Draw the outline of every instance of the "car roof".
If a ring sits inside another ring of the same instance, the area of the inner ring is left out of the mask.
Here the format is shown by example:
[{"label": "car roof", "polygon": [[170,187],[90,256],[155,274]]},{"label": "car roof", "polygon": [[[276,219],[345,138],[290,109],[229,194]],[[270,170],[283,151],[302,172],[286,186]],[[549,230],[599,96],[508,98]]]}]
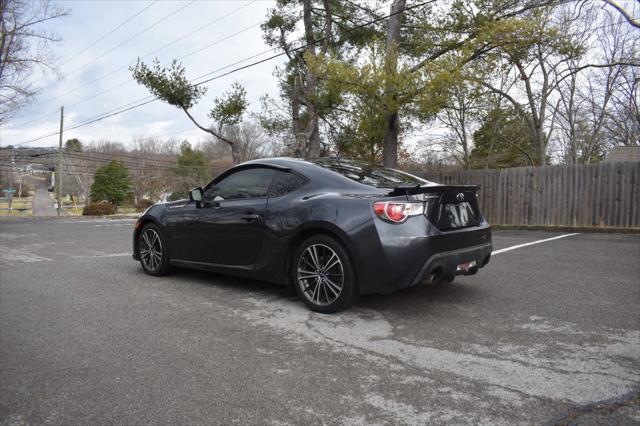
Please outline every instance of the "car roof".
[{"label": "car roof", "polygon": [[319,174],[324,175],[333,175],[336,174],[319,166],[313,162],[301,158],[287,157],[277,157],[273,158],[267,158],[252,160],[241,164],[240,166],[249,165],[260,165],[271,166],[276,168],[287,169],[306,175],[315,175]]},{"label": "car roof", "polygon": [[[378,191],[373,188],[358,183],[340,174],[330,170],[317,164],[312,160],[311,161],[299,158],[285,157],[276,157],[274,158],[268,158],[253,160],[243,163],[238,166],[246,166],[257,165],[270,166],[283,169],[288,169],[301,174],[311,180],[323,186],[341,188],[345,189],[350,188],[356,190],[368,192],[371,190]],[[341,160],[328,157],[329,158],[322,158],[322,161],[334,161],[338,162]]]},{"label": "car roof", "polygon": [[313,163],[304,159],[292,157],[276,157],[272,158],[265,158],[247,161],[240,165],[269,165],[281,168],[283,167],[288,168],[294,170],[302,169],[315,166]]}]

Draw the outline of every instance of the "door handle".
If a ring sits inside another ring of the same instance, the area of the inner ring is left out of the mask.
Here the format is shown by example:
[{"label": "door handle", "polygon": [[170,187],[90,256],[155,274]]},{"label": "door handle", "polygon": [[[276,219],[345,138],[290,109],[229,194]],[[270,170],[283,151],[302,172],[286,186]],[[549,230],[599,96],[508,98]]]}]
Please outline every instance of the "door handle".
[{"label": "door handle", "polygon": [[260,216],[256,214],[247,214],[242,216],[241,215],[241,219],[245,220],[249,222],[254,221],[260,218]]}]

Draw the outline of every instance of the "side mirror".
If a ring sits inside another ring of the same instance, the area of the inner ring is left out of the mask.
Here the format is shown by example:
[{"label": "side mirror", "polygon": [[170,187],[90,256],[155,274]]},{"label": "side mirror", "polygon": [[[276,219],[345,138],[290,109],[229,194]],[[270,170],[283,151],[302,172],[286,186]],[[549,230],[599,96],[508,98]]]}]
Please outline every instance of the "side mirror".
[{"label": "side mirror", "polygon": [[189,197],[191,201],[195,201],[197,207],[200,207],[201,201],[202,203],[203,197],[202,189],[201,187],[197,187],[192,189],[189,191]]}]

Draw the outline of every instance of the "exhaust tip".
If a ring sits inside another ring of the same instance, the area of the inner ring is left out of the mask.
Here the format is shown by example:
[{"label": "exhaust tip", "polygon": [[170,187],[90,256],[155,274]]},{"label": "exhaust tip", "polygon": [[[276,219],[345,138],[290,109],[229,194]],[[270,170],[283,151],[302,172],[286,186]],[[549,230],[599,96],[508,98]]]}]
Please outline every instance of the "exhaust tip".
[{"label": "exhaust tip", "polygon": [[428,282],[432,284],[439,282],[442,276],[443,270],[440,266],[431,271],[428,276]]}]

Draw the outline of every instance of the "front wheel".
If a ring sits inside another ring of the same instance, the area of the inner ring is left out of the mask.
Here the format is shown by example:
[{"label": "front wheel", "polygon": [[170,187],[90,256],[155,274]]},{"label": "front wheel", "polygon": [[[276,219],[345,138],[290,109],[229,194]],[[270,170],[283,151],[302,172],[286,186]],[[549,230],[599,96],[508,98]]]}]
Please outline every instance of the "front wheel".
[{"label": "front wheel", "polygon": [[149,275],[160,276],[169,273],[169,265],[168,252],[157,226],[151,223],[144,226],[139,235],[138,246],[140,261],[144,271]]},{"label": "front wheel", "polygon": [[294,285],[299,296],[311,310],[323,313],[333,313],[348,308],[353,302],[357,295],[357,286],[355,273],[351,260],[342,245],[333,238],[323,235],[317,235],[309,238],[300,245],[295,252],[292,264]]}]

